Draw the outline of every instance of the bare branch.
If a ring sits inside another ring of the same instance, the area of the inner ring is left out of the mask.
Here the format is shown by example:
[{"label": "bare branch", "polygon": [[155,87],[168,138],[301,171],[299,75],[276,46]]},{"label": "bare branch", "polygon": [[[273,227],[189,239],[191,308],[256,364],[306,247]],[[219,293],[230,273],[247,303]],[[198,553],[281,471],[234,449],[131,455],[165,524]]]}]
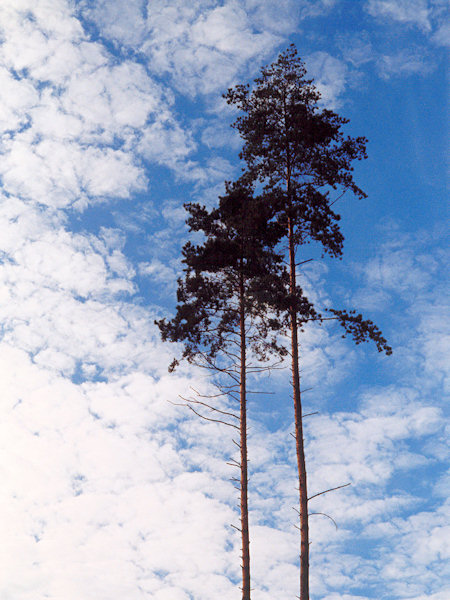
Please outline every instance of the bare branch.
[{"label": "bare branch", "polygon": [[233,413],[221,410],[201,401],[193,399],[187,399],[181,396],[179,397],[183,399],[188,404],[192,403],[201,405],[206,407],[215,412],[225,415],[230,416],[238,420],[239,420],[239,416]]},{"label": "bare branch", "polygon": [[351,483],[348,483],[343,485],[328,489],[314,495],[308,498],[308,502],[309,501],[314,498],[327,493],[333,491],[347,487],[351,485]]},{"label": "bare branch", "polygon": [[332,206],[342,198],[346,192],[347,192],[348,188],[345,188],[343,192],[332,202],[331,201],[330,206]]},{"label": "bare branch", "polygon": [[314,260],[315,259],[311,258],[300,262],[295,265],[297,267],[303,264],[310,262]]},{"label": "bare branch", "polygon": [[206,395],[202,394],[197,390],[194,387],[190,386],[190,388],[198,397],[203,398],[211,398],[222,397],[227,395],[226,392],[223,392],[219,394],[211,395]]},{"label": "bare branch", "polygon": [[239,427],[233,424],[217,419],[210,418],[203,415],[198,412],[188,403],[184,404],[171,402],[173,404],[181,406],[185,406],[188,408],[195,414],[199,417],[205,420],[217,423],[223,424],[227,426],[232,427],[239,431]]},{"label": "bare branch", "polygon": [[338,527],[336,522],[332,517],[325,513],[321,512],[310,512],[309,511],[308,516],[315,515],[321,515],[325,516],[331,520],[334,524],[336,528],[337,531]]}]

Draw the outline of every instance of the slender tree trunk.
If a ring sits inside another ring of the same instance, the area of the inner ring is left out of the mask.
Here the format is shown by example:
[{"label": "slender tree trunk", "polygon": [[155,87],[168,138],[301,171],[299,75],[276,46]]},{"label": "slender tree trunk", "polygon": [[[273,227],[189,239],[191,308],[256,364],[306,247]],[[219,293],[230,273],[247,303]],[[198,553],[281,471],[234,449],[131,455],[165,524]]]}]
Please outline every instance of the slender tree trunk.
[{"label": "slender tree trunk", "polygon": [[[300,549],[300,600],[309,600],[309,530],[308,515],[307,482],[303,434],[302,411],[301,400],[299,366],[297,311],[292,304],[290,312],[292,368],[292,379],[295,414],[295,433],[299,483],[299,504],[301,540]],[[290,284],[290,292],[293,298],[296,286],[295,250],[293,236],[293,225],[291,216],[289,216],[288,224],[289,242]]]},{"label": "slender tree trunk", "polygon": [[[295,416],[295,433],[299,488],[300,545],[300,600],[309,600],[309,533],[308,510],[307,481],[304,446],[301,397],[300,384],[297,312],[292,302],[290,310],[291,346],[292,374],[292,381]],[[283,98],[285,132],[286,138],[286,187],[288,206],[288,234],[290,277],[290,293],[293,300],[295,296],[296,288],[296,269],[294,235],[294,227],[292,213],[291,178],[291,154],[288,134],[289,130],[287,119],[286,94]]]},{"label": "slender tree trunk", "polygon": [[240,458],[241,470],[240,493],[241,526],[242,548],[242,600],[250,600],[250,549],[249,532],[248,509],[248,475],[247,442],[247,421],[246,398],[246,342],[245,319],[244,292],[244,278],[241,270],[239,286],[240,304]]}]

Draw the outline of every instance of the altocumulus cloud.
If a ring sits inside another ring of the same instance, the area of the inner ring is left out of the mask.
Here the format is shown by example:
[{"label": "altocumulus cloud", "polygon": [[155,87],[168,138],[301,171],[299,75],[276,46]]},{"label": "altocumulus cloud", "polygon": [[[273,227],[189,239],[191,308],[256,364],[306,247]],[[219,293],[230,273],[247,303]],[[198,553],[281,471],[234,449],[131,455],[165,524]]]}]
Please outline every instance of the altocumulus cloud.
[{"label": "altocumulus cloud", "polygon": [[[195,186],[199,195],[222,182],[232,168],[226,158],[199,155],[203,144],[215,148],[214,126],[224,131],[223,106],[212,97],[255,70],[307,19],[326,16],[340,2],[283,2],[275,15],[272,2],[97,2],[5,0],[0,4],[0,352],[1,552],[0,597],[6,600],[111,600],[116,599],[203,600],[236,598],[239,575],[239,537],[229,526],[238,522],[235,492],[225,460],[236,451],[226,430],[191,417],[170,403],[192,386],[210,390],[205,374],[181,369],[177,375],[166,374],[173,350],[161,344],[152,322],[166,310],[157,304],[161,281],[178,270],[176,262],[130,252],[126,235],[118,228],[135,202],[161,203],[164,219],[156,223],[157,208],[148,214],[149,237],[174,248],[173,222],[179,223],[179,201],[153,192],[158,172]],[[351,406],[334,412],[323,399],[358,364],[358,354],[331,328],[308,328],[303,339],[305,386],[315,386],[310,404],[322,413],[307,423],[312,493],[347,482],[354,484],[337,495],[316,497],[313,511],[333,515],[341,528],[317,514],[313,521],[314,592],[324,599],[368,600],[385,588],[384,597],[441,600],[440,573],[445,552],[444,435],[440,402],[432,400],[440,391],[444,376],[440,322],[443,310],[432,279],[443,259],[439,250],[418,250],[418,241],[403,243],[401,250],[389,241],[360,270],[358,299],[382,314],[391,296],[400,296],[408,307],[398,328],[392,327],[403,360],[422,373],[409,380],[399,358],[393,368],[398,382],[354,389]],[[273,386],[281,391],[279,402],[265,405],[265,418],[251,420],[252,486],[251,498],[255,599],[291,598],[297,594],[297,534],[294,528],[295,462],[290,430],[290,408],[282,376],[276,374]],[[328,103],[338,103],[348,84],[348,66],[329,52],[310,48],[309,57]],[[367,14],[417,26],[427,33],[430,13],[422,1],[413,14],[404,3],[365,2]],[[304,283],[326,305],[326,268],[307,271]],[[441,471],[431,495],[426,495],[426,484],[409,485],[431,462]],[[180,98],[204,101],[207,109],[201,120],[179,110]],[[404,324],[421,340],[421,350],[410,350]],[[97,209],[106,221],[96,228],[84,216]],[[118,207],[114,225],[106,217],[113,201]],[[144,300],[138,276],[145,276],[149,290]]]}]

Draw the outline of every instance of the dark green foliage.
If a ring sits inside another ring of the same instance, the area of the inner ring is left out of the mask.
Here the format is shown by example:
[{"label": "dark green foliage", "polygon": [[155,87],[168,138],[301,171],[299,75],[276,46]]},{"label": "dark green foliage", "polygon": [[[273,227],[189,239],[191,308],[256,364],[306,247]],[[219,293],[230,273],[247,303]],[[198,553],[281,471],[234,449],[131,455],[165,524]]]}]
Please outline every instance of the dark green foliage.
[{"label": "dark green foliage", "polygon": [[203,206],[191,203],[185,205],[189,215],[187,222],[191,231],[204,233],[206,239],[202,245],[195,246],[189,241],[182,250],[185,275],[178,283],[176,316],[170,321],[162,320],[157,322],[164,340],[184,343],[183,357],[192,363],[199,355],[210,360],[215,359],[219,353],[228,350],[238,329],[240,315],[238,294],[241,277],[244,285],[244,310],[246,319],[251,325],[247,334],[247,344],[260,360],[264,361],[274,355],[284,356],[287,350],[277,342],[277,334],[285,331],[288,326],[287,310],[293,302],[299,314],[306,319],[317,318],[316,312],[298,287],[293,299],[288,293],[289,278],[283,263],[283,256],[274,250],[283,232],[278,223],[274,219],[274,210],[264,197],[254,197],[251,183],[246,176],[238,181],[226,184],[226,195],[221,197],[217,208],[209,211]]},{"label": "dark green foliage", "polygon": [[360,198],[366,195],[353,181],[351,162],[366,158],[365,144],[367,140],[363,137],[344,137],[341,128],[348,121],[330,110],[319,108],[317,103],[320,96],[311,79],[307,79],[304,65],[297,55],[296,47],[292,46],[280,55],[275,63],[262,69],[260,77],[256,79],[253,91],[246,85],[239,85],[229,90],[225,96],[228,103],[234,105],[245,113],[237,118],[233,126],[238,130],[244,141],[244,146],[241,155],[253,175],[263,182],[277,212],[279,221],[287,232],[287,216],[292,217],[295,226],[294,243],[301,244],[314,240],[320,242],[326,252],[334,256],[341,256],[343,239],[337,223],[340,218],[331,208],[330,190],[340,188],[344,190],[349,189]]},{"label": "dark green foliage", "polygon": [[[228,103],[237,107],[242,112],[233,125],[239,132],[244,141],[241,157],[245,160],[250,177],[262,183],[266,202],[270,205],[274,220],[283,232],[281,237],[287,244],[287,256],[289,264],[289,283],[288,306],[279,307],[281,317],[284,310],[289,323],[291,340],[292,382],[295,420],[295,433],[299,483],[300,549],[300,600],[309,600],[309,536],[306,464],[304,450],[300,375],[298,330],[303,320],[294,302],[297,277],[296,252],[299,246],[315,241],[321,245],[324,252],[334,257],[341,257],[344,239],[339,227],[340,216],[332,210],[331,192],[338,190],[342,193],[349,190],[359,198],[365,198],[365,193],[354,183],[352,162],[366,158],[366,138],[345,137],[341,129],[348,121],[332,111],[318,107],[320,95],[310,79],[306,79],[306,70],[293,45],[270,66],[263,68],[253,90],[247,85],[239,85],[229,90],[225,97]],[[330,311],[356,343],[371,339],[375,342],[379,351],[392,351],[375,325],[352,312],[333,310]],[[315,320],[322,321],[322,317],[316,313]]]},{"label": "dark green foliage", "polygon": [[[221,197],[217,208],[211,211],[197,204],[185,204],[189,217],[187,221],[191,231],[204,233],[205,243],[196,246],[189,242],[183,248],[183,261],[186,266],[185,277],[178,280],[178,303],[175,317],[171,321],[163,320],[157,321],[163,340],[184,343],[183,357],[189,361],[231,376],[232,383],[224,387],[218,384],[221,391],[225,389],[230,397],[236,398],[235,392],[239,389],[240,470],[242,558],[242,600],[250,600],[251,593],[250,576],[250,545],[248,515],[248,481],[247,450],[246,379],[250,369],[247,360],[247,350],[251,349],[259,361],[265,361],[274,356],[284,356],[287,352],[284,346],[278,343],[277,334],[286,332],[289,322],[289,307],[294,305],[305,320],[314,319],[318,316],[298,287],[289,295],[289,277],[285,269],[282,255],[274,251],[283,232],[276,220],[270,203],[254,195],[251,179],[244,175],[238,182],[226,184],[226,196]],[[172,371],[178,363],[176,359],[171,366]]]},{"label": "dark green foliage", "polygon": [[[238,85],[228,91],[224,98],[243,112],[233,124],[245,142],[240,156],[246,161],[249,174],[263,183],[265,201],[271,205],[272,215],[283,233],[280,237],[288,238],[294,248],[315,241],[320,243],[324,251],[334,257],[342,257],[344,238],[339,227],[340,215],[332,210],[333,201],[330,197],[331,190],[350,191],[362,199],[367,195],[354,183],[352,161],[366,159],[366,137],[345,137],[341,128],[349,121],[328,109],[318,107],[320,95],[312,80],[307,78],[304,64],[298,56],[295,46],[291,45],[272,65],[262,68],[260,77],[256,78],[253,90],[247,85]],[[379,350],[391,355],[392,351],[375,325],[353,312],[331,310],[339,322],[357,344],[372,339]],[[299,324],[302,320],[301,315],[296,318]],[[321,320],[321,315],[316,315],[316,320]]]},{"label": "dark green foliage", "polygon": [[374,341],[379,352],[385,352],[387,356],[392,354],[392,348],[387,344],[387,340],[383,337],[381,332],[375,324],[370,320],[364,320],[361,314],[357,314],[354,310],[350,311],[329,309],[329,312],[335,315],[335,317],[344,328],[347,334],[350,335],[357,345],[363,342],[370,340]]},{"label": "dark green foliage", "polygon": [[[247,170],[238,182],[228,184],[217,208],[210,211],[197,204],[187,204],[189,230],[204,233],[205,241],[202,245],[186,244],[182,250],[186,275],[178,281],[178,303],[174,319],[157,321],[163,340],[183,343],[183,359],[230,374],[240,387],[241,511],[243,526],[243,600],[249,600],[250,594],[246,448],[246,375],[248,371],[246,352],[248,347],[261,362],[273,356],[284,356],[289,352],[280,342],[280,334],[291,333],[290,354],[295,420],[295,433],[299,480],[300,552],[300,599],[309,600],[309,537],[307,484],[303,434],[298,338],[298,331],[304,322],[336,319],[357,344],[372,339],[379,350],[391,354],[392,350],[375,324],[352,311],[328,309],[332,317],[323,317],[308,300],[297,283],[296,253],[299,247],[317,241],[326,254],[341,258],[344,239],[339,227],[340,216],[333,211],[331,194],[337,189],[341,194],[349,190],[359,198],[366,196],[353,180],[353,161],[366,158],[366,138],[345,137],[341,129],[348,121],[331,111],[318,106],[320,96],[312,81],[306,78],[306,70],[293,45],[275,62],[262,70],[253,90],[247,85],[237,85],[225,95],[228,103],[243,111],[234,124],[244,141],[241,157],[247,163]],[[254,196],[254,186],[258,180],[263,192],[258,196]],[[233,364],[232,372],[222,365]],[[171,370],[179,363],[174,360]]]}]

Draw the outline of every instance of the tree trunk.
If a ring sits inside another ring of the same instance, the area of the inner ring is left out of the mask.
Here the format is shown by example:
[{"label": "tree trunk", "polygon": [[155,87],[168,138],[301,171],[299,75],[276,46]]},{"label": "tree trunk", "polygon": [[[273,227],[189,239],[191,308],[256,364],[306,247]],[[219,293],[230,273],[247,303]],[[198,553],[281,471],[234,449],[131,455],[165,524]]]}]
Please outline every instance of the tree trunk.
[{"label": "tree trunk", "polygon": [[241,526],[242,548],[242,600],[250,600],[250,550],[248,512],[248,481],[247,446],[247,422],[246,399],[246,342],[245,319],[244,292],[244,278],[241,270],[239,286],[240,304],[240,458],[241,470],[240,493]]},{"label": "tree trunk", "polygon": [[[300,547],[300,600],[309,600],[309,530],[308,515],[307,482],[303,434],[302,411],[301,400],[299,366],[297,310],[291,304],[290,315],[293,395],[295,411],[295,433],[299,483],[299,504],[301,540]],[[289,240],[290,286],[291,297],[294,298],[296,282],[295,250],[293,236],[293,225],[291,216],[289,216],[288,224]]]}]

